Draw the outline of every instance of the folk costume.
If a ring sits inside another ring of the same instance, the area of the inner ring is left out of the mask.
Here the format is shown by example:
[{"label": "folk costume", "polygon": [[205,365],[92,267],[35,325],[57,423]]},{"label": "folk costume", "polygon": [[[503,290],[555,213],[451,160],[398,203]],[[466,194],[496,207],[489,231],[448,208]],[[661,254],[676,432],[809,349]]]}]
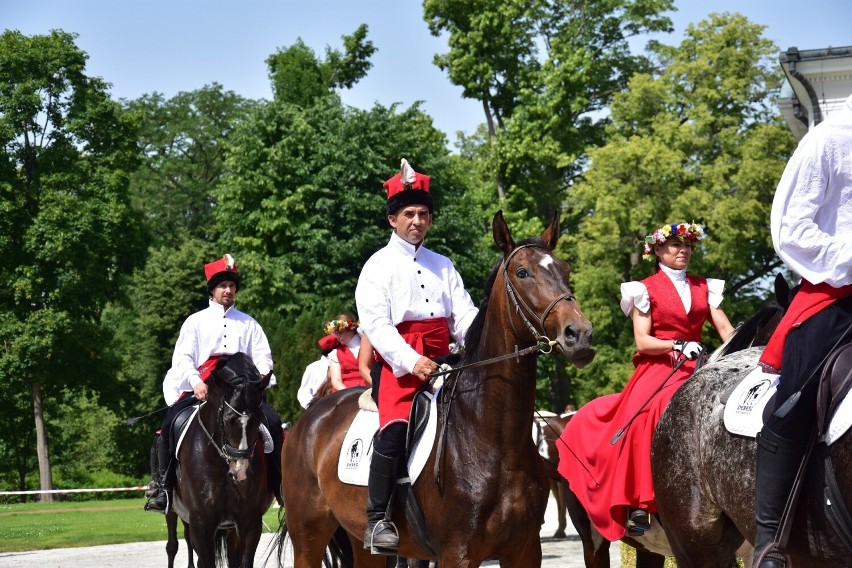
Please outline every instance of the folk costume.
[{"label": "folk costume", "polygon": [[[356,302],[361,326],[383,362],[379,384],[378,401],[380,432],[375,441],[369,480],[367,509],[368,527],[364,542],[391,552],[399,545],[395,530],[385,515],[405,443],[405,430],[414,394],[423,384],[412,372],[422,355],[431,359],[449,354],[449,335],[461,343],[468,328],[478,312],[451,260],[424,247],[422,241],[412,245],[394,232],[386,246],[372,255],[362,269],[356,289]],[[386,206],[389,217],[411,205],[424,205],[432,212],[432,199],[429,193],[430,177],[414,171],[404,159],[399,173],[384,184],[388,198]]]},{"label": "folk costume", "polygon": [[336,332],[353,331],[352,336],[345,344],[341,343],[338,347],[329,353],[329,363],[340,365],[340,378],[345,388],[369,385],[361,376],[358,364],[358,357],[361,345],[360,331],[358,324],[348,319],[341,320],[333,320],[325,323],[325,331],[331,333]]},{"label": "folk costume", "polygon": [[[834,345],[846,335],[852,322],[852,216],[852,99],[850,95],[842,107],[807,133],[788,162],[776,191],[771,212],[770,227],[774,248],[786,265],[802,277],[801,285],[762,354],[756,373],[780,374],[774,411],[778,410],[792,395],[800,390]],[[753,566],[764,568],[780,568],[786,565],[783,556],[774,550],[774,541],[787,498],[790,493],[798,466],[803,458],[815,418],[816,381],[801,390],[801,397],[786,416],[772,415],[758,436],[756,499],[756,519],[757,531]]]},{"label": "folk costume", "polygon": [[[158,492],[146,503],[146,509],[167,512],[169,495],[171,462],[170,435],[171,423],[181,410],[196,403],[193,388],[201,382],[206,382],[221,356],[242,352],[248,354],[262,376],[272,372],[273,365],[269,342],[259,323],[252,317],[236,309],[232,303],[228,308],[210,299],[208,307],[189,316],[182,325],[172,358],[172,366],[166,374],[163,384],[163,396],[169,406],[155,441],[156,455],[159,475]],[[265,400],[262,405],[267,429],[272,436],[274,447],[267,460],[270,470],[270,482],[276,496],[280,501],[280,451],[282,440],[281,419]],[[223,281],[234,281],[238,291],[240,283],[237,265],[230,254],[218,260],[204,265],[209,294]],[[273,387],[277,382],[273,374],[268,385]]]}]

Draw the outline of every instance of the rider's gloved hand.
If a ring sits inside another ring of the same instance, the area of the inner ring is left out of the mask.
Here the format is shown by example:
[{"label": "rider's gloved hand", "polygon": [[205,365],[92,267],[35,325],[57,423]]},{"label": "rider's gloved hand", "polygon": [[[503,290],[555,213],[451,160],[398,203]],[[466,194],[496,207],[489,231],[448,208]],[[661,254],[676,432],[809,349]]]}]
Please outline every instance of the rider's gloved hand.
[{"label": "rider's gloved hand", "polygon": [[689,359],[692,360],[696,359],[704,349],[704,347],[701,343],[692,341],[686,341],[679,339],[674,341],[673,348],[675,352],[681,353]]}]

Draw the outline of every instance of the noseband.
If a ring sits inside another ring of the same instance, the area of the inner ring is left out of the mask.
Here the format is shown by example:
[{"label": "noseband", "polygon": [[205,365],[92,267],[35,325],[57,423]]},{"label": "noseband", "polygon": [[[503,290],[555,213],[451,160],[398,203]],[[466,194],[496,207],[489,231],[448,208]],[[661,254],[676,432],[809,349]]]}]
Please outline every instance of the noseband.
[{"label": "noseband", "polygon": [[[504,261],[502,269],[506,290],[511,306],[507,306],[509,310],[509,321],[514,333],[518,336],[511,314],[512,306],[520,316],[523,322],[538,344],[548,344],[552,341],[548,337],[544,326],[544,322],[558,302],[562,300],[573,301],[574,297],[569,291],[553,299],[539,318],[512,286],[508,272],[509,262],[516,253],[525,248],[541,248],[529,244],[520,246],[513,250]],[[539,332],[535,327],[526,314],[537,320]],[[549,347],[547,352],[553,348]]]}]

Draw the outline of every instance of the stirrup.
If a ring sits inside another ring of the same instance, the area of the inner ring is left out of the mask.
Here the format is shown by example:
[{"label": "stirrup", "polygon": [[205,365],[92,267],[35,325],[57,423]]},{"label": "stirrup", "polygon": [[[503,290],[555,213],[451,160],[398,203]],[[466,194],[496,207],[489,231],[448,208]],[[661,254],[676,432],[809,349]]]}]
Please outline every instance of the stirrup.
[{"label": "stirrup", "polygon": [[[365,548],[369,548],[371,554],[378,555],[396,556],[399,546],[399,539],[398,532],[394,523],[389,520],[379,520],[373,527],[369,535],[369,544],[365,541]],[[395,545],[381,546],[375,546],[375,537],[377,533],[385,530],[390,531],[396,539]]]},{"label": "stirrup", "polygon": [[650,515],[645,509],[635,509],[630,511],[626,525],[628,532],[628,536],[644,536],[645,531],[651,530]]},{"label": "stirrup", "polygon": [[[159,512],[164,515],[168,514],[170,507],[170,498],[169,491],[163,488],[162,488],[156,493],[148,498],[144,507],[145,512],[150,511]],[[165,507],[160,507],[157,503],[162,494],[165,498]]]}]

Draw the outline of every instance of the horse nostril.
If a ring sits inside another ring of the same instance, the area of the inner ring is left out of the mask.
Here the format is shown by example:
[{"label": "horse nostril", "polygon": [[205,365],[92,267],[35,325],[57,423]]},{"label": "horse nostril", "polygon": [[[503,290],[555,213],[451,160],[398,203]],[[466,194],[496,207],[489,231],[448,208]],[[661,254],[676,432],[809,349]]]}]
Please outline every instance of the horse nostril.
[{"label": "horse nostril", "polygon": [[566,344],[571,345],[577,343],[579,336],[578,332],[570,325],[565,327],[564,334],[564,339]]}]

